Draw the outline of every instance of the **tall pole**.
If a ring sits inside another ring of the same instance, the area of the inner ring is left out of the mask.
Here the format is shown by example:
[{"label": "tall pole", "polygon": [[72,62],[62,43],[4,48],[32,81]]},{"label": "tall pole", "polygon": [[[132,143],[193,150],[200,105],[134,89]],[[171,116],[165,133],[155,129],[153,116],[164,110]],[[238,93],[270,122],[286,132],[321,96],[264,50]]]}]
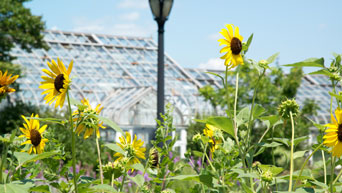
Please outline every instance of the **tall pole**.
[{"label": "tall pole", "polygon": [[157,119],[161,121],[162,121],[162,119],[161,114],[164,114],[164,23],[166,22],[162,21],[158,21],[158,69],[157,88]]}]

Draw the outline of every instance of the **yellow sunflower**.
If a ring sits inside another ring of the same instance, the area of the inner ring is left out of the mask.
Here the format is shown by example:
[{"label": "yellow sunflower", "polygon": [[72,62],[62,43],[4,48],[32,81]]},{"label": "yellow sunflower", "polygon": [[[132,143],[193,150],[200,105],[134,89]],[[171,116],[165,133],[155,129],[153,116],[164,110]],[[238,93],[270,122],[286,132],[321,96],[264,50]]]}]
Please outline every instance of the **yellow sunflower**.
[{"label": "yellow sunflower", "polygon": [[211,152],[214,152],[217,148],[218,150],[219,146],[222,142],[222,140],[220,138],[221,134],[221,130],[218,128],[214,126],[207,124],[204,130],[203,131],[205,136],[209,137],[210,148]]},{"label": "yellow sunflower", "polygon": [[[32,145],[29,150],[28,152],[30,155],[32,151],[37,154],[44,152],[44,148],[45,144],[48,140],[49,139],[43,138],[42,132],[43,133],[47,127],[47,125],[40,127],[39,120],[32,119],[31,118],[29,122],[24,116],[21,117],[27,122],[23,124],[24,128],[20,127],[20,129],[23,134],[18,137],[25,137],[28,139],[20,145],[30,144]],[[34,117],[39,118],[38,114],[34,116],[32,113],[31,117],[33,118]]]},{"label": "yellow sunflower", "polygon": [[324,144],[329,147],[332,147],[332,155],[338,157],[340,157],[342,154],[342,110],[338,108],[335,111],[336,120],[334,117],[332,113],[331,116],[331,121],[333,122],[325,125],[325,126],[329,128],[325,130],[325,134],[326,133],[323,138],[324,140]]},{"label": "yellow sunflower", "polygon": [[11,78],[12,74],[10,74],[9,76],[7,70],[4,74],[1,70],[0,73],[0,97],[5,95],[7,93],[15,92],[15,89],[8,87],[11,83],[12,84],[19,76],[20,75],[16,75],[12,77]]},{"label": "yellow sunflower", "polygon": [[227,29],[222,29],[220,33],[224,36],[224,39],[219,39],[220,44],[218,45],[225,45],[225,47],[220,50],[220,53],[226,52],[227,53],[220,58],[225,60],[224,64],[230,69],[235,67],[240,64],[243,64],[243,60],[241,55],[243,38],[239,33],[239,28],[235,26],[235,35],[234,32],[234,26],[231,24],[227,25],[226,24]]},{"label": "yellow sunflower", "polygon": [[122,135],[119,139],[120,141],[121,142],[116,144],[119,145],[125,153],[124,155],[118,152],[114,154],[114,157],[119,157],[115,160],[118,161],[119,161],[124,158],[128,158],[129,160],[127,164],[130,165],[137,163],[140,163],[140,160],[137,158],[145,159],[145,154],[146,148],[142,147],[144,143],[144,142],[139,139],[138,141],[136,134],[132,143],[131,142],[131,136],[129,132],[125,132],[126,138],[123,136]]},{"label": "yellow sunflower", "polygon": [[91,104],[90,106],[89,100],[84,98],[81,102],[86,107],[83,111],[79,112],[79,110],[77,110],[73,113],[74,119],[73,117],[74,122],[77,122],[79,118],[85,117],[84,118],[84,120],[80,123],[76,129],[76,132],[78,135],[85,130],[84,137],[84,139],[86,139],[90,137],[95,129],[96,133],[97,138],[100,138],[100,133],[99,128],[106,128],[103,126],[103,122],[100,122],[97,118],[91,117],[86,118],[85,116],[85,112],[87,114],[94,114],[99,115],[103,108],[102,106],[101,108],[101,104],[98,104],[95,109],[92,109]]},{"label": "yellow sunflower", "polygon": [[68,69],[66,69],[66,68],[62,62],[58,59],[57,58],[58,64],[57,64],[53,59],[51,63],[47,62],[48,65],[50,69],[50,71],[46,69],[43,69],[43,72],[47,74],[49,76],[42,76],[43,81],[39,87],[39,88],[43,89],[47,89],[42,93],[42,95],[47,94],[43,99],[47,101],[45,102],[50,104],[53,103],[56,99],[55,108],[57,108],[57,106],[63,107],[63,106],[65,99],[66,94],[70,86],[71,82],[70,77],[69,78],[73,65],[73,61],[70,62]]}]

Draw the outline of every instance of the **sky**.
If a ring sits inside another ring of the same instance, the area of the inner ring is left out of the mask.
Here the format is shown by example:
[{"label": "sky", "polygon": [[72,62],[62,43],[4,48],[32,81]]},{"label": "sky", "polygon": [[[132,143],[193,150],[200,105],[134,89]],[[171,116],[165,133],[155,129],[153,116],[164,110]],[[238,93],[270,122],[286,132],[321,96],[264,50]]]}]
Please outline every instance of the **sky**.
[{"label": "sky", "polygon": [[[326,65],[330,64],[333,52],[342,54],[342,0],[282,0],[246,0],[242,1],[222,0],[175,0],[169,18],[165,25],[165,50],[170,57],[183,67],[191,68],[224,69],[223,60],[219,59],[222,54],[218,53],[221,48],[217,40],[223,37],[219,33],[228,23],[239,27],[240,33],[244,38],[245,42],[253,32],[254,38],[246,57],[256,60],[266,59],[274,53],[280,52],[279,61],[280,65],[298,62],[311,57],[325,57]],[[157,43],[157,25],[154,20],[147,0],[44,0],[34,0],[25,4],[26,7],[30,8],[33,14],[42,16],[47,29],[55,29],[64,31],[87,32],[104,34],[152,37]]]}]

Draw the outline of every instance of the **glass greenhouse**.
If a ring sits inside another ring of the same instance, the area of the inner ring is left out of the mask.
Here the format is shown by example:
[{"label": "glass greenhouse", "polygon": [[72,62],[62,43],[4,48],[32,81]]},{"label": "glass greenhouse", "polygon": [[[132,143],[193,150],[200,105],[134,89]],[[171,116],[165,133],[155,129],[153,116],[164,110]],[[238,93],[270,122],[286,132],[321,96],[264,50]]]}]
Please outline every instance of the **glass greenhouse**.
[{"label": "glass greenhouse", "polygon": [[[22,64],[25,76],[18,80],[21,86],[21,91],[16,95],[24,101],[37,105],[45,105],[43,100],[42,91],[38,87],[43,74],[42,69],[47,67],[47,61],[56,60],[58,56],[67,67],[72,59],[74,64],[71,76],[73,80],[71,96],[79,101],[84,97],[89,99],[91,105],[95,106],[100,103],[104,108],[101,114],[117,123],[122,129],[135,134],[146,142],[150,140],[151,134],[155,128],[156,108],[157,64],[157,45],[151,38],[139,37],[116,36],[84,33],[53,31],[45,31],[45,40],[50,47],[48,51],[37,49],[28,53],[17,47],[12,50],[12,55],[18,58],[13,63]],[[179,131],[180,137],[176,145],[180,147],[181,155],[186,151],[186,133],[185,128],[197,113],[208,114],[213,111],[211,105],[198,96],[198,88],[208,84],[220,86],[220,80],[207,74],[201,69],[185,69],[165,53],[165,103],[171,103],[174,107],[174,124]],[[328,79],[322,76],[312,76],[306,75],[303,79],[296,98],[300,105],[304,103],[307,97],[314,98],[320,107],[319,114],[314,119],[318,122],[323,123],[329,120],[329,110],[330,97],[327,90],[331,90]],[[117,140],[119,136],[110,129],[101,130],[102,137],[109,141]]]}]

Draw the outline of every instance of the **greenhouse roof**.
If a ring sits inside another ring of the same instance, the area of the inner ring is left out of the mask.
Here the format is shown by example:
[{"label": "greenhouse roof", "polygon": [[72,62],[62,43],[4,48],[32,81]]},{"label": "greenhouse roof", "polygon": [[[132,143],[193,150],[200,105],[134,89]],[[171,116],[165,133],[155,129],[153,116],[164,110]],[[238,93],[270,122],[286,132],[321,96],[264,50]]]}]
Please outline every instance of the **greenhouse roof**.
[{"label": "greenhouse roof", "polygon": [[[156,107],[157,63],[157,46],[151,38],[118,36],[56,31],[44,31],[44,39],[50,48],[48,51],[41,49],[34,49],[30,54],[19,47],[14,48],[10,53],[17,58],[13,63],[21,64],[24,68],[24,74],[26,75],[18,80],[21,86],[21,90],[18,94],[23,101],[38,105],[44,104],[42,90],[38,88],[43,73],[41,69],[48,68],[47,61],[61,59],[67,67],[72,59],[74,63],[71,77],[73,78],[71,96],[79,100],[84,97],[88,99],[93,107],[100,103],[104,106],[102,115],[110,118],[114,121],[121,125],[155,125]],[[174,105],[176,114],[175,117],[176,125],[187,125],[189,121],[199,109],[205,110],[208,114],[210,110],[210,105],[198,96],[198,88],[206,84],[216,84],[214,78],[194,69],[187,70],[178,65],[171,57],[165,54],[165,95],[166,101]],[[132,118],[134,116],[139,118]]]},{"label": "greenhouse roof", "polygon": [[[59,57],[67,67],[71,59],[75,62],[72,72],[73,82],[71,96],[77,99],[88,98],[93,106],[100,103],[104,106],[102,114],[119,124],[128,126],[136,125],[155,126],[156,104],[157,68],[157,44],[150,38],[104,35],[96,34],[54,31],[50,30],[45,32],[45,40],[50,47],[48,51],[40,49],[36,49],[29,53],[17,47],[12,50],[11,54],[17,58],[14,62],[24,66],[25,76],[18,80],[21,86],[21,90],[18,94],[23,101],[38,105],[44,104],[42,92],[38,87],[43,74],[42,69],[47,67],[46,62]],[[198,88],[208,84],[215,85],[219,87],[221,83],[219,78],[206,73],[205,69],[186,69],[177,64],[169,55],[165,54],[165,99],[175,107],[174,118],[177,126],[186,126],[196,113],[210,114],[213,110],[209,103],[204,101],[202,97],[198,97]],[[307,99],[314,99],[320,108],[318,115],[314,117],[315,121],[325,123],[329,121],[330,94],[331,87],[327,78],[320,75],[305,75],[298,90],[296,98],[301,106]]]}]

